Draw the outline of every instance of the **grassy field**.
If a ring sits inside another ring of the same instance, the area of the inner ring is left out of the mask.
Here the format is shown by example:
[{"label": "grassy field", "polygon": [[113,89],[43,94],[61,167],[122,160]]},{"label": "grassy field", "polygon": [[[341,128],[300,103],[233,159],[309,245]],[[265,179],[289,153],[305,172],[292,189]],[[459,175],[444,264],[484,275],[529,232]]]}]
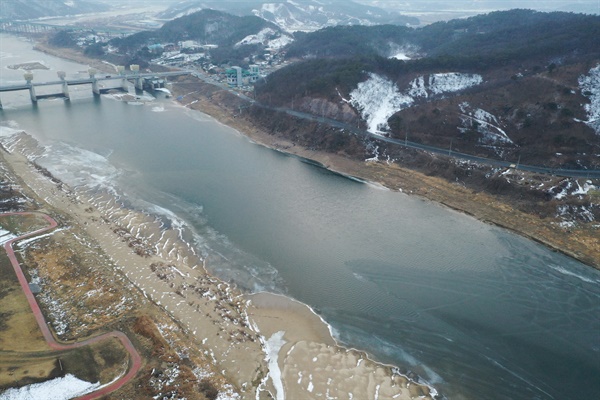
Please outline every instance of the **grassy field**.
[{"label": "grassy field", "polygon": [[[69,373],[83,380],[91,382],[110,382],[127,368],[127,354],[120,342],[115,339],[103,341],[93,345],[66,351],[54,351],[46,344],[10,262],[3,250],[0,256],[0,391],[12,387],[18,387],[63,376]],[[18,235],[38,229],[48,224],[43,219],[32,216],[14,216],[0,217],[0,227],[14,234]]]}]

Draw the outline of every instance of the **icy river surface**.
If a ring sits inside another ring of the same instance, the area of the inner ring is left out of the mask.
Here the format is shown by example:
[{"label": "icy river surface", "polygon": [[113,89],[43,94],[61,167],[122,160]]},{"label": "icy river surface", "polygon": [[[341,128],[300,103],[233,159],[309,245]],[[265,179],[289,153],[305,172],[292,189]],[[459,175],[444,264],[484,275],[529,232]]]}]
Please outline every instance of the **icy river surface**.
[{"label": "icy river surface", "polygon": [[[155,213],[185,228],[187,238],[208,258],[208,265],[216,275],[250,291],[267,290],[284,293],[310,305],[331,325],[338,341],[367,351],[378,359],[416,372],[451,399],[563,399],[600,398],[600,272],[518,236],[418,198],[353,180],[252,143],[236,132],[202,114],[177,106],[167,99],[128,103],[106,96],[94,99],[89,88],[72,89],[72,101],[46,100],[32,108],[27,92],[1,95],[5,110],[0,112],[1,131],[6,135],[22,129],[36,137],[47,150],[39,162],[67,184],[86,187],[91,191],[109,188],[123,195],[129,206]],[[65,62],[31,50],[26,42],[2,35],[0,84],[22,81],[22,71],[7,69],[8,65],[40,60],[50,69],[33,73],[39,81],[54,80],[58,69],[74,76],[87,67]]]}]

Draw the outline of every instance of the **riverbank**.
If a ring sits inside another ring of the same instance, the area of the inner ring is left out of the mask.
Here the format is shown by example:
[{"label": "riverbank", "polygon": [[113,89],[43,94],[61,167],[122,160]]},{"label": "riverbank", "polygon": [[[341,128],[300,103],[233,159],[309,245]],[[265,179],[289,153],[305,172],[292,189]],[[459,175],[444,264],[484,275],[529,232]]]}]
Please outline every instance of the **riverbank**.
[{"label": "riverbank", "polygon": [[163,229],[153,217],[125,207],[103,192],[91,197],[83,190],[71,188],[29,162],[28,156],[41,152],[35,140],[27,134],[15,132],[12,136],[3,138],[3,161],[40,206],[40,211],[68,216],[69,224],[75,224],[108,255],[122,273],[149,299],[182,325],[196,346],[209,356],[215,370],[220,371],[244,398],[254,398],[256,393],[270,393],[281,399],[284,394],[291,398],[317,398],[327,393],[341,396],[350,392],[358,398],[391,398],[408,399],[417,395],[429,398],[430,388],[414,383],[391,368],[374,362],[364,353],[337,346],[324,323],[307,307],[284,297],[265,294],[247,297],[231,286],[206,273],[203,260],[186,243],[181,242],[175,229]]},{"label": "riverbank", "polygon": [[[368,161],[340,152],[334,153],[315,148],[307,148],[295,143],[283,134],[267,131],[248,114],[239,114],[240,106],[244,105],[242,100],[230,92],[192,78],[173,84],[173,92],[182,105],[209,115],[226,125],[233,127],[257,143],[276,150],[311,160],[332,171],[382,185],[392,190],[419,196],[472,216],[481,221],[507,229],[544,245],[555,251],[565,254],[595,268],[600,270],[600,229],[598,225],[583,221],[576,225],[563,226],[559,217],[541,217],[535,213],[520,211],[520,193],[515,189],[515,196],[495,196],[484,191],[469,188],[459,182],[451,182],[443,178],[406,168],[399,164],[381,160]],[[506,170],[513,178],[526,180],[530,178],[526,172]],[[302,130],[301,122],[294,120],[294,129]],[[536,204],[532,202],[526,208],[535,210]],[[544,201],[539,201],[539,207],[545,207]]]},{"label": "riverbank", "polygon": [[[476,190],[431,174],[422,173],[412,168],[407,168],[398,163],[382,161],[367,162],[362,158],[340,152],[335,153],[299,145],[281,133],[269,131],[257,121],[247,114],[240,113],[247,104],[234,94],[195,78],[188,77],[173,84],[173,93],[182,105],[200,111],[237,130],[259,144],[280,151],[315,161],[329,170],[379,184],[393,190],[419,196],[472,216],[482,221],[507,229],[544,245],[553,250],[567,255],[600,270],[600,226],[592,222],[581,220],[576,224],[564,224],[559,216],[543,217],[534,211],[547,205],[543,201],[522,205],[520,192],[516,188],[514,196],[499,196],[488,193],[484,190]],[[43,41],[37,41],[36,49],[55,56],[90,65],[112,73],[112,66],[99,60],[87,57],[77,50],[56,48]],[[531,174],[520,171],[513,171],[513,180],[529,180]],[[298,125],[295,130],[303,128]]]},{"label": "riverbank", "polygon": [[[405,196],[397,195],[393,195],[390,197],[403,197]],[[277,336],[273,339],[277,339],[280,337],[278,336]],[[256,149],[257,146],[251,146],[249,147],[253,147]],[[259,151],[262,151],[264,153],[269,153],[262,150]],[[274,332],[276,333],[280,332],[278,331]],[[225,158],[226,156],[227,152],[226,154],[225,152]],[[268,338],[270,339],[271,337],[269,336]],[[280,354],[282,353],[280,349]],[[363,189],[365,189],[364,187],[363,185]],[[282,158],[285,159],[285,158],[286,157]],[[476,376],[476,374],[473,375]],[[282,157],[277,157],[280,158]],[[368,191],[371,192],[373,191]],[[192,99],[191,101],[193,101]],[[75,103],[74,105],[76,105]],[[359,184],[358,186],[360,186]],[[288,160],[289,162],[289,159]],[[543,269],[542,270],[543,272]],[[307,384],[308,386],[308,383]]]}]

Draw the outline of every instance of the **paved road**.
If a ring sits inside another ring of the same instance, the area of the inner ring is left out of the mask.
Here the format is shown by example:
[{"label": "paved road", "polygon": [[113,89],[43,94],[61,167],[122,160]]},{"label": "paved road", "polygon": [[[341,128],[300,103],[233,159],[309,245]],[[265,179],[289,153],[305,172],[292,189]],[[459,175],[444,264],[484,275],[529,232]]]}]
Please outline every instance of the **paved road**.
[{"label": "paved road", "polygon": [[55,350],[68,350],[82,347],[113,338],[118,339],[126,349],[130,356],[130,367],[127,373],[112,383],[94,392],[90,393],[78,398],[80,400],[87,400],[96,399],[106,395],[122,387],[130,381],[137,373],[140,369],[142,364],[142,359],[130,340],[125,334],[119,331],[114,331],[84,340],[73,343],[67,344],[57,342],[54,336],[51,332],[38,304],[31,290],[14,252],[12,246],[15,242],[25,238],[32,237],[55,228],[58,223],[48,215],[30,212],[21,212],[19,213],[8,213],[0,214],[0,216],[19,215],[38,215],[44,218],[48,222],[48,226],[12,239],[4,244],[5,249],[37,322],[48,345]]},{"label": "paved road", "polygon": [[465,160],[476,162],[487,165],[506,168],[515,168],[526,171],[536,173],[575,178],[589,178],[600,179],[600,170],[583,170],[561,169],[530,165],[475,156],[446,149],[404,140],[387,137],[369,132],[333,119],[323,117],[282,107],[273,107],[259,102],[222,83],[216,82],[197,72],[192,72],[191,75],[208,83],[219,87],[230,92],[252,104],[261,107],[285,113],[292,116],[303,119],[321,123],[350,132],[354,134],[372,139],[406,147],[427,151],[432,153]]},{"label": "paved road", "polygon": [[536,173],[575,178],[592,178],[596,179],[600,178],[600,170],[583,170],[561,169],[550,168],[541,166],[528,165],[514,162],[498,160],[471,155],[437,147],[399,139],[392,138],[372,133],[332,119],[317,116],[284,108],[276,108],[262,105],[261,106],[283,112],[296,117],[322,123],[354,133],[372,139],[406,147],[427,151],[432,153],[446,156],[458,159],[462,159],[488,165],[507,168],[515,168],[522,170]]}]

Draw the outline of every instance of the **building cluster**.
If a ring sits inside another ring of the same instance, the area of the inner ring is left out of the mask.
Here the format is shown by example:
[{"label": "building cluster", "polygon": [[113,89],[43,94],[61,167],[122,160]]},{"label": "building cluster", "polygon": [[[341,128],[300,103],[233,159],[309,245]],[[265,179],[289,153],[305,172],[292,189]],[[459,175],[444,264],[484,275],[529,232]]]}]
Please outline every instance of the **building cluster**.
[{"label": "building cluster", "polygon": [[226,69],[225,74],[226,74],[227,84],[233,87],[238,87],[249,86],[255,83],[260,77],[260,69],[258,65],[250,65],[248,70],[242,68],[238,66],[234,66],[229,69]]},{"label": "building cluster", "polygon": [[[286,64],[283,60],[284,53],[278,48],[269,48],[259,56],[245,60],[249,65],[247,69],[240,66],[230,65],[214,65],[209,52],[219,47],[218,45],[202,43],[194,40],[185,40],[171,43],[160,43],[156,42],[146,45],[144,50],[149,53],[152,63],[165,66],[197,70],[204,73],[215,81],[243,90],[252,90],[252,86],[262,77]],[[110,38],[103,33],[95,31],[79,31],[73,33],[72,37],[79,46],[84,48],[97,43],[106,43]],[[117,50],[109,45],[106,50],[109,54]]]}]

